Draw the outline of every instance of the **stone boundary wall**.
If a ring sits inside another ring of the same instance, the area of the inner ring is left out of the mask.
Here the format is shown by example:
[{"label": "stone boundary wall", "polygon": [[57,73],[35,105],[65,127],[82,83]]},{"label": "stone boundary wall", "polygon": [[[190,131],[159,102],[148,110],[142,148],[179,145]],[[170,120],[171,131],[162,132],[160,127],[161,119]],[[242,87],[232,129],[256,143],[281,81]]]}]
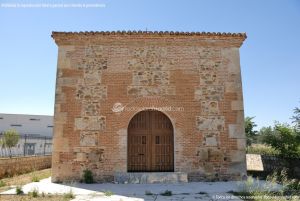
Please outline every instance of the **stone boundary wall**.
[{"label": "stone boundary wall", "polygon": [[49,168],[51,167],[52,156],[50,155],[48,156],[38,156],[22,157],[4,158],[0,159],[0,179],[4,177],[30,172],[35,170],[39,170]]},{"label": "stone boundary wall", "polygon": [[248,175],[250,175],[264,179],[275,171],[279,172],[284,169],[287,169],[287,173],[290,178],[295,178],[300,179],[300,158],[291,158],[276,156],[270,155],[248,154],[247,155],[247,171]]}]

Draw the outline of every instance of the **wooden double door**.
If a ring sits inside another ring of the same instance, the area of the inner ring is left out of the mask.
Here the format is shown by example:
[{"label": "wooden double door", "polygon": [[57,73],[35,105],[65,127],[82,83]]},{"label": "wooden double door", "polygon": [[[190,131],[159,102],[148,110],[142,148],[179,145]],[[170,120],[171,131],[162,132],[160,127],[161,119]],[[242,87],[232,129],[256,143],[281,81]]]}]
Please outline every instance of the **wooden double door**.
[{"label": "wooden double door", "polygon": [[159,111],[150,110],[146,110],[138,113],[133,117],[129,124],[128,129],[128,172],[170,172],[174,171],[174,147],[173,132],[173,128],[172,124],[170,120],[166,115]]}]

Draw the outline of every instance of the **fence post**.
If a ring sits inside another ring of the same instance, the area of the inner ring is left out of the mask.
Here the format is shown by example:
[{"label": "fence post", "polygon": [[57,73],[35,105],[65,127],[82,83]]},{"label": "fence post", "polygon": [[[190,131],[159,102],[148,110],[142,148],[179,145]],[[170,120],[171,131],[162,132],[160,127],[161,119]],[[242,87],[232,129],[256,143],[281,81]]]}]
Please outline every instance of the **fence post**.
[{"label": "fence post", "polygon": [[45,139],[44,144],[44,157],[45,155],[46,143],[46,136],[43,138]]},{"label": "fence post", "polygon": [[24,157],[26,154],[26,144],[27,138],[27,134],[25,134],[24,143]]}]

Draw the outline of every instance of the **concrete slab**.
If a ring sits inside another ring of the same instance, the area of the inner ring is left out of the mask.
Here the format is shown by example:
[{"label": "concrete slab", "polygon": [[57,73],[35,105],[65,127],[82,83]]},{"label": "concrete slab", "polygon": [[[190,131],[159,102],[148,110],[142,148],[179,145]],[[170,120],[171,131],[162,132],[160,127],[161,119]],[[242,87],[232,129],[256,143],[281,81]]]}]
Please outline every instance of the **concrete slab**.
[{"label": "concrete slab", "polygon": [[[35,189],[39,191],[39,193],[62,194],[71,192],[77,197],[72,201],[146,201],[181,200],[185,201],[202,200],[220,200],[224,201],[229,200],[241,200],[236,197],[228,193],[230,191],[239,191],[241,187],[239,182],[232,181],[224,182],[195,182],[171,184],[114,184],[110,183],[100,184],[90,184],[74,183],[60,184],[52,183],[50,177],[39,182],[35,182],[24,185],[22,188],[25,194]],[[2,194],[15,194],[15,188],[1,193]],[[172,196],[159,195],[167,190],[172,192]],[[265,182],[261,181],[256,185],[264,185]],[[113,196],[106,196],[109,192],[113,192]],[[151,193],[153,195],[145,195]]]}]

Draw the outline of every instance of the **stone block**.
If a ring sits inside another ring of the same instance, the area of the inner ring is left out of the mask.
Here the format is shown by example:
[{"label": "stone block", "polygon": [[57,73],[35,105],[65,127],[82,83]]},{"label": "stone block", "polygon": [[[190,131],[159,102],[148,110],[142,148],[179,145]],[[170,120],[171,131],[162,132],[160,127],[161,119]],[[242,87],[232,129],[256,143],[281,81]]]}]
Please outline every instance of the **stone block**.
[{"label": "stone block", "polygon": [[199,159],[199,161],[207,161],[208,159],[208,149],[204,148],[199,148],[197,152],[197,155]]},{"label": "stone block", "polygon": [[246,159],[246,155],[245,150],[230,150],[229,154],[230,154],[231,163],[232,162],[245,162]]},{"label": "stone block", "polygon": [[209,148],[208,151],[208,160],[211,161],[217,161],[222,162],[224,157],[224,155],[223,151],[217,148]]},{"label": "stone block", "polygon": [[96,102],[101,100],[105,100],[107,97],[107,86],[102,85],[88,86],[79,85],[77,88],[76,95],[76,97],[82,101],[94,101]]},{"label": "stone block", "polygon": [[241,100],[235,100],[237,101],[232,101],[231,104],[231,109],[234,110],[244,110],[243,101]]},{"label": "stone block", "polygon": [[257,154],[247,154],[246,157],[247,171],[264,171],[263,163],[262,160],[261,155]]},{"label": "stone block", "polygon": [[78,80],[78,78],[65,77],[61,77],[57,79],[57,85],[60,86],[68,86],[72,87],[77,84]]},{"label": "stone block", "polygon": [[219,144],[219,132],[213,131],[207,131],[209,132],[204,132],[203,137],[203,145],[206,146],[218,146]]},{"label": "stone block", "polygon": [[244,125],[238,124],[229,124],[228,127],[229,137],[232,138],[244,138],[245,136],[245,132]]},{"label": "stone block", "polygon": [[236,139],[237,141],[237,149],[240,150],[245,150],[246,148],[246,139],[244,138],[240,138],[242,139]]},{"label": "stone block", "polygon": [[75,118],[75,129],[78,130],[102,131],[105,130],[106,124],[106,120],[105,116],[93,116],[89,117],[85,117]]},{"label": "stone block", "polygon": [[227,170],[227,174],[235,175],[239,176],[240,180],[243,176],[247,175],[246,168],[246,162],[244,161],[240,162],[234,162],[230,164],[229,165]]},{"label": "stone block", "polygon": [[81,131],[80,136],[80,146],[97,146],[98,142],[98,134],[99,134],[98,132],[90,131]]},{"label": "stone block", "polygon": [[175,87],[163,86],[129,86],[128,85],[127,90],[128,95],[139,96],[143,97],[147,96],[164,95],[175,95]]},{"label": "stone block", "polygon": [[240,92],[242,90],[242,86],[241,83],[237,82],[225,82],[225,92],[231,92],[229,93]]},{"label": "stone block", "polygon": [[219,101],[223,99],[224,95],[224,86],[214,86],[208,85],[210,86],[201,86],[195,87],[195,100],[201,101],[202,100],[208,100]]},{"label": "stone block", "polygon": [[167,71],[134,71],[133,74],[133,83],[131,84],[139,86],[142,85],[168,85],[169,83],[169,72]]},{"label": "stone block", "polygon": [[219,110],[218,101],[202,101],[201,104],[201,114],[204,115],[215,115],[219,114]]},{"label": "stone block", "polygon": [[224,116],[197,116],[196,119],[196,128],[200,131],[211,130],[220,131],[224,130],[225,122]]},{"label": "stone block", "polygon": [[237,73],[239,74],[240,72],[240,68],[239,49],[236,47],[232,47],[230,48],[224,48],[221,50],[223,58],[225,58],[227,62],[228,72]]}]

